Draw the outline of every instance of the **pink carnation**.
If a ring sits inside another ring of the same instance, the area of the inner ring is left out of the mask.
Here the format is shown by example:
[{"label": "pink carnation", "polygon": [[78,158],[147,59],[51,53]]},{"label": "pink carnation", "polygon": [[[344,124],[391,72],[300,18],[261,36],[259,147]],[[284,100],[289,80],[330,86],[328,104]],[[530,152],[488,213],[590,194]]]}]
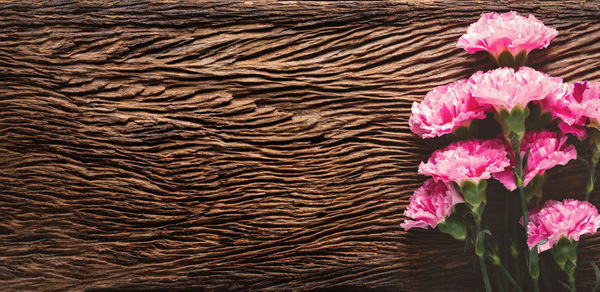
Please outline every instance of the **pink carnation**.
[{"label": "pink carnation", "polygon": [[413,132],[423,138],[431,138],[441,136],[451,132],[458,127],[463,126],[468,126],[473,119],[483,119],[486,115],[483,108],[472,98],[466,78],[443,86],[440,86],[427,93],[422,103],[414,102],[412,106],[412,114],[409,120],[410,128]]},{"label": "pink carnation", "polygon": [[457,46],[459,48],[464,48],[468,53],[472,54],[478,51],[487,51],[497,58],[503,50],[508,50],[513,56],[523,51],[527,53],[535,49],[546,48],[554,37],[558,34],[556,30],[546,26],[531,14],[526,18],[512,11],[504,14],[490,13],[482,14],[479,20],[469,26],[467,33],[460,37]]},{"label": "pink carnation", "polygon": [[538,246],[538,252],[542,252],[552,248],[554,244],[558,242],[561,236],[571,240],[578,241],[581,235],[589,233],[595,233],[600,226],[600,217],[596,208],[588,202],[567,199],[561,202],[550,200],[545,203],[542,208],[538,208],[529,212],[528,234],[528,238],[527,242],[530,249],[534,247],[537,243],[544,240],[549,241]]},{"label": "pink carnation", "polygon": [[[577,152],[573,145],[566,144],[567,136],[563,134],[558,134],[545,130],[539,132],[533,131],[526,132],[521,144],[521,158],[523,158],[528,149],[530,152],[526,166],[524,170],[524,187],[537,175],[541,175],[547,170],[559,165],[565,165],[571,160],[577,158]],[[512,191],[517,188],[514,177],[513,172],[511,167],[507,167],[504,171],[496,173],[493,176],[503,184],[508,190]]]},{"label": "pink carnation", "polygon": [[472,89],[472,97],[483,106],[490,105],[498,112],[503,108],[509,111],[516,107],[525,108],[532,101],[537,101],[556,96],[563,96],[566,89],[561,78],[554,78],[542,73],[528,67],[522,67],[516,72],[511,68],[504,67],[485,72],[479,71],[469,78],[469,83]]},{"label": "pink carnation", "polygon": [[451,184],[441,182],[437,182],[432,179],[428,179],[422,186],[418,188],[410,199],[409,204],[404,212],[405,217],[415,220],[406,220],[400,225],[404,230],[408,230],[412,228],[427,228],[428,225],[434,228],[454,211],[454,205],[465,202],[462,197]]},{"label": "pink carnation", "polygon": [[445,182],[455,182],[460,185],[465,181],[471,181],[478,184],[481,179],[490,179],[492,174],[503,170],[510,165],[505,146],[502,140],[498,139],[492,139],[490,140],[473,140],[456,142],[443,149],[438,150],[434,152],[427,163],[420,162],[418,173],[424,175],[430,175],[437,181],[441,180]]},{"label": "pink carnation", "polygon": [[576,83],[568,86],[568,89],[564,95],[560,96],[553,96],[542,103],[543,108],[551,113],[556,118],[560,119],[559,128],[563,131],[574,135],[581,140],[585,139],[587,135],[585,126],[589,123],[597,127],[600,126],[600,83],[596,82],[584,82],[576,82]]}]

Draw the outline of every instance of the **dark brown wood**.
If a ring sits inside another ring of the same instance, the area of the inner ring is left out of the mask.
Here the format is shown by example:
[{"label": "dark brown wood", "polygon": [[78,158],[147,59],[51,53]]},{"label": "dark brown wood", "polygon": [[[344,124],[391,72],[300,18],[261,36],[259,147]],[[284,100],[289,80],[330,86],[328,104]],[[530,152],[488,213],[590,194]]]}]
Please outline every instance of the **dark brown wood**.
[{"label": "dark brown wood", "polygon": [[[155,1],[126,1],[38,2],[21,1],[0,3],[0,287],[4,290],[91,290],[100,288],[242,290],[309,290],[335,287],[391,289],[395,291],[480,290],[479,270],[470,254],[464,254],[462,244],[433,231],[404,231],[399,227],[408,198],[424,179],[416,173],[417,165],[444,142],[419,139],[410,133],[407,122],[411,104],[435,87],[489,67],[484,54],[470,55],[455,47],[458,38],[482,12],[514,10],[534,14],[560,33],[548,50],[533,52],[530,66],[567,80],[600,80],[600,8],[598,2],[571,1],[496,3],[469,0],[463,3],[378,1],[373,2]],[[547,187],[549,196],[583,195],[583,168],[574,163],[555,171]],[[581,244],[584,256],[600,262],[600,237],[586,237]],[[577,278],[584,290],[594,280],[589,265],[582,265]]]}]

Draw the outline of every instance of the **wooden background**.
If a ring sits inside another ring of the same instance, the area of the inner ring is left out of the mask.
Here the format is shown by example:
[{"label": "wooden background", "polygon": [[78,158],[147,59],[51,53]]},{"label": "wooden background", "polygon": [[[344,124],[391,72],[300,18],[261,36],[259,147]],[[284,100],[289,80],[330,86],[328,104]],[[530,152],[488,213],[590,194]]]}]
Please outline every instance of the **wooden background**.
[{"label": "wooden background", "polygon": [[[549,49],[533,53],[530,66],[570,81],[586,79],[600,81],[600,4],[586,1],[518,2],[465,1],[460,3],[384,1],[367,2],[165,1],[63,1],[41,2],[0,2],[0,287],[4,290],[98,290],[110,288],[140,289],[271,290],[376,289],[396,291],[479,290],[479,270],[470,254],[464,254],[462,244],[434,231],[404,231],[399,226],[409,197],[425,178],[416,174],[418,164],[444,141],[419,139],[410,133],[407,122],[412,101],[419,100],[431,89],[490,67],[485,54],[470,55],[455,46],[459,37],[482,12],[514,10],[533,14],[560,32]],[[573,163],[554,172],[547,188],[549,196],[583,195],[583,177],[581,165]],[[600,237],[586,237],[581,245],[583,256],[600,262]],[[589,265],[581,265],[577,281],[585,290],[593,280]]]}]

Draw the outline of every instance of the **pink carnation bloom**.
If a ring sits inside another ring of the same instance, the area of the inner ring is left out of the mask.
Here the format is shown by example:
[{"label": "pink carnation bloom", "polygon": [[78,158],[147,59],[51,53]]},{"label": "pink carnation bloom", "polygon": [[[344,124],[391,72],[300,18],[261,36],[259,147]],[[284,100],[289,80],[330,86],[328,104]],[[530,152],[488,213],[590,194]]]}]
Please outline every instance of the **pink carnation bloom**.
[{"label": "pink carnation bloom", "polygon": [[470,54],[480,51],[486,51],[498,58],[502,51],[507,50],[513,55],[516,55],[522,51],[528,53],[535,49],[546,48],[554,37],[559,33],[554,29],[546,26],[531,14],[526,18],[512,11],[504,14],[490,13],[482,14],[479,20],[469,26],[467,33],[460,37],[457,46],[459,48],[463,48]]},{"label": "pink carnation bloom", "polygon": [[600,83],[596,82],[577,82],[569,86],[567,92],[562,96],[554,96],[542,102],[542,106],[554,116],[560,120],[558,127],[564,132],[572,134],[581,140],[587,138],[586,126],[588,123],[596,127],[600,127]]},{"label": "pink carnation bloom", "polygon": [[484,109],[472,98],[466,78],[443,86],[440,86],[427,93],[422,103],[414,102],[412,106],[412,114],[409,120],[410,129],[422,138],[431,138],[441,136],[448,133],[461,126],[469,126],[472,119],[483,119],[486,115]]},{"label": "pink carnation bloom", "polygon": [[463,198],[456,190],[453,185],[442,182],[437,182],[432,179],[428,179],[422,186],[418,188],[410,199],[409,204],[404,212],[404,216],[414,220],[406,220],[400,225],[404,230],[408,230],[412,228],[427,228],[428,225],[434,228],[448,216],[453,212],[455,205],[464,202]]},{"label": "pink carnation bloom", "polygon": [[539,101],[547,98],[551,98],[556,95],[563,96],[565,92],[565,88],[561,78],[554,78],[542,73],[528,67],[522,67],[516,72],[511,68],[504,67],[485,72],[479,71],[474,74],[469,80],[472,92],[472,96],[483,106],[490,105],[498,112],[502,109],[510,111],[516,107],[525,108],[531,101]]},{"label": "pink carnation bloom", "polygon": [[[538,246],[538,252],[542,252],[552,248],[554,244],[558,242],[562,236],[570,240],[578,241],[581,235],[589,233],[595,233],[600,226],[600,217],[596,208],[588,202],[567,199],[561,202],[552,200],[547,201],[541,208],[535,209],[529,212],[528,234],[528,238],[527,242],[530,249],[534,247],[537,243],[544,240],[549,241]],[[523,223],[521,217],[521,225]]]},{"label": "pink carnation bloom", "polygon": [[[533,131],[526,132],[521,144],[521,151],[520,153],[522,160],[528,149],[530,152],[524,172],[524,187],[537,175],[541,175],[547,170],[552,168],[557,165],[566,165],[571,159],[577,159],[577,152],[573,145],[566,144],[567,136],[563,134],[558,134],[545,130],[539,132]],[[511,167],[507,167],[504,171],[493,174],[494,178],[500,181],[508,190],[512,191],[517,188],[512,169]]]},{"label": "pink carnation bloom", "polygon": [[492,174],[503,170],[510,165],[505,146],[502,140],[498,139],[493,139],[489,140],[477,140],[459,141],[452,144],[443,149],[438,150],[434,152],[427,163],[420,162],[418,173],[424,175],[430,175],[437,181],[441,180],[445,182],[455,182],[460,185],[465,181],[470,181],[476,183],[483,179],[490,179]]}]

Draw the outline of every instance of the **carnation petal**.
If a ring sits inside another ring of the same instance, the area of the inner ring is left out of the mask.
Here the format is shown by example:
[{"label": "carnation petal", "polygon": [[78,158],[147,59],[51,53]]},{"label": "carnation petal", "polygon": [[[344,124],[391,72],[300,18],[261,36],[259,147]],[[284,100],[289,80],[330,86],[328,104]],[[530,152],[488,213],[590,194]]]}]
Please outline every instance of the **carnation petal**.
[{"label": "carnation petal", "polygon": [[481,119],[486,118],[485,109],[476,102],[471,95],[469,86],[466,79],[462,79],[447,85],[437,87],[426,94],[424,100],[420,103],[414,102],[412,106],[412,113],[409,122],[411,131],[423,138],[429,138],[438,137],[450,133],[460,126],[468,125],[474,119]]},{"label": "carnation petal", "polygon": [[535,209],[529,212],[528,237],[527,241],[529,248],[533,248],[535,244],[543,240],[548,240],[547,243],[538,246],[538,252],[542,252],[551,248],[562,237],[572,240],[578,241],[581,235],[595,233],[600,226],[600,216],[596,208],[588,202],[567,199],[561,202],[552,200],[547,201],[541,208]]},{"label": "carnation petal", "polygon": [[434,228],[448,216],[453,212],[455,205],[464,202],[463,198],[456,190],[452,184],[441,182],[437,182],[432,179],[428,179],[422,186],[418,188],[410,199],[409,204],[404,212],[404,214],[408,219],[401,223],[401,227],[406,230],[413,228],[427,228],[427,226]]},{"label": "carnation petal", "polygon": [[585,129],[588,124],[596,125],[600,125],[600,82],[589,82],[585,81],[567,85],[564,95],[551,96],[546,100],[541,103],[545,111],[549,112],[556,118],[560,120],[558,127],[566,133],[572,134],[580,140],[587,138],[587,134]]},{"label": "carnation petal", "polygon": [[499,139],[491,139],[489,140],[479,140],[459,141],[449,145],[446,148],[435,151],[430,158],[427,163],[421,162],[418,172],[420,174],[432,176],[436,181],[440,180],[446,182],[455,182],[460,185],[465,181],[471,181],[477,183],[481,180],[491,178],[492,174],[502,171],[511,164],[507,157],[506,149],[503,141]]},{"label": "carnation petal", "polygon": [[510,191],[514,191],[517,188],[514,176],[512,169],[509,167],[503,171],[499,172],[493,174],[493,177],[504,185],[506,189]]},{"label": "carnation petal", "polygon": [[[566,165],[570,160],[577,159],[577,153],[575,147],[566,143],[567,137],[563,134],[559,134],[546,130],[539,131],[530,131],[526,132],[521,145],[521,151],[520,153],[522,160],[528,150],[529,152],[528,160],[524,170],[524,187],[536,176],[544,174],[548,170],[558,165]],[[500,181],[508,190],[512,191],[516,189],[516,185],[511,165],[503,171],[494,174],[494,178]]]},{"label": "carnation petal", "polygon": [[559,33],[554,29],[546,26],[539,20],[530,14],[527,18],[519,15],[512,10],[511,12],[501,14],[495,13],[488,13],[482,14],[479,20],[468,27],[467,33],[460,37],[457,46],[459,48],[464,48],[468,53],[472,54],[478,51],[487,51],[497,58],[502,51],[507,50],[512,54],[515,55],[522,51],[530,52],[535,49],[546,48],[550,42]]},{"label": "carnation petal", "polygon": [[510,112],[516,107],[525,108],[530,102],[537,101],[541,101],[549,98],[554,99],[564,95],[567,87],[562,83],[562,79],[551,77],[528,67],[522,67],[516,72],[511,68],[504,67],[485,72],[479,71],[472,75],[469,81],[472,95],[477,102],[482,106],[491,106],[497,113],[504,109]]}]

